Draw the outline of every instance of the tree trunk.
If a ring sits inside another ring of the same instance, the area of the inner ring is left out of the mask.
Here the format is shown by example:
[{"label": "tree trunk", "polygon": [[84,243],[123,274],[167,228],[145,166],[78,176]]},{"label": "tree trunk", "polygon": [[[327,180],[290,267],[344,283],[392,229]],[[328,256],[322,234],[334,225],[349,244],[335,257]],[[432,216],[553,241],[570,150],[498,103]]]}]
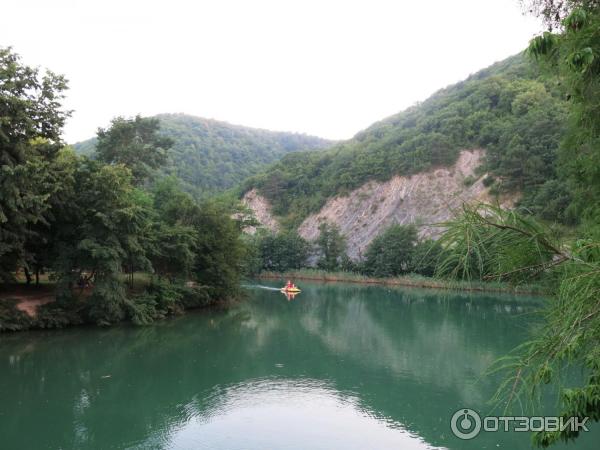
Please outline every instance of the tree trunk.
[{"label": "tree trunk", "polygon": [[30,285],[32,280],[31,274],[30,273],[27,267],[24,267],[24,272],[26,277],[26,281],[27,285]]},{"label": "tree trunk", "polygon": [[36,286],[39,286],[39,279],[40,269],[38,268],[36,268],[35,274]]}]

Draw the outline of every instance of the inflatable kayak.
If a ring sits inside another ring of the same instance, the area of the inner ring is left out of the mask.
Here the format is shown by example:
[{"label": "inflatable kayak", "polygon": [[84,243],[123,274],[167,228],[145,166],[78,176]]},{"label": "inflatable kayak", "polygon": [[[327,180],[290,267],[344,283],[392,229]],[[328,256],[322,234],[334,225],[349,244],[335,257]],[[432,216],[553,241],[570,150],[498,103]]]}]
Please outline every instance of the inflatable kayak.
[{"label": "inflatable kayak", "polygon": [[300,289],[296,287],[292,288],[287,288],[283,287],[285,288],[281,288],[281,292],[297,293],[302,291]]}]

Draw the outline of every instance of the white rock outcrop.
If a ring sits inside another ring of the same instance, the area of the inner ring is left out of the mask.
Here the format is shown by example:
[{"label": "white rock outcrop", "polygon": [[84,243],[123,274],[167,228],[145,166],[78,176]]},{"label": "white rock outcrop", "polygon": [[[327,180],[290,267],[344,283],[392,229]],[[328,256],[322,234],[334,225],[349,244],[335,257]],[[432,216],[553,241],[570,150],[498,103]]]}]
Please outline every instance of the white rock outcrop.
[{"label": "white rock outcrop", "polygon": [[[409,176],[396,176],[385,182],[371,181],[347,195],[334,197],[328,200],[319,212],[311,215],[303,221],[298,230],[299,234],[307,240],[315,240],[318,236],[318,225],[324,221],[338,225],[347,239],[349,256],[354,259],[359,258],[371,241],[386,228],[393,224],[418,224],[420,236],[436,238],[443,231],[437,224],[448,220],[465,203],[480,201],[491,201],[489,190],[482,184],[486,174],[476,177],[475,170],[482,162],[484,151],[479,149],[462,150],[454,166],[438,168]],[[255,211],[256,218],[268,228],[277,231],[277,222],[270,212],[268,202],[253,189],[244,196],[244,202]],[[505,199],[504,206],[511,207],[514,199]]]},{"label": "white rock outcrop", "polygon": [[[279,229],[279,225],[277,221],[271,213],[271,205],[267,199],[259,194],[256,189],[252,189],[245,194],[242,199],[242,203],[247,207],[252,210],[257,221],[263,226],[273,232],[277,232]],[[256,231],[254,227],[248,227],[244,230],[252,235]]]}]

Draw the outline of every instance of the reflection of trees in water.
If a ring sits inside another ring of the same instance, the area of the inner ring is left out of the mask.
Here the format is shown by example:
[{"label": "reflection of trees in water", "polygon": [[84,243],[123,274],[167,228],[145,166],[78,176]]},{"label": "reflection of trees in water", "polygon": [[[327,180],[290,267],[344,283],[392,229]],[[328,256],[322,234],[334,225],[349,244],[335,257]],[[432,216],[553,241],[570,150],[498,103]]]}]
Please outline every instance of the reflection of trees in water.
[{"label": "reflection of trees in water", "polygon": [[[475,381],[493,361],[507,352],[526,336],[525,328],[520,331],[515,321],[523,321],[516,316],[532,309],[517,302],[498,303],[494,301],[460,296],[441,296],[420,290],[390,291],[376,289],[371,292],[351,289],[328,296],[326,302],[315,302],[300,319],[301,324],[310,334],[319,338],[331,353],[350,361],[374,375],[382,387],[378,392],[379,398],[371,397],[366,406],[382,412],[388,411],[392,417],[407,417],[415,423],[419,423],[418,414],[424,422],[445,413],[440,404],[483,406],[492,394],[495,386],[492,380]],[[404,406],[388,402],[388,398],[402,399]],[[505,320],[509,315],[516,320]]]},{"label": "reflection of trees in water", "polygon": [[[321,338],[324,344],[335,354],[341,354],[369,367],[383,367],[396,377],[407,378],[445,388],[464,388],[463,401],[482,402],[483,398],[471,398],[476,392],[464,381],[478,376],[497,358],[509,350],[514,342],[514,336],[506,343],[506,336],[510,334],[515,325],[499,318],[504,315],[522,312],[524,306],[508,304],[494,304],[482,307],[466,298],[456,297],[445,298],[418,291],[390,292],[388,298],[380,298],[376,301],[364,300],[364,293],[358,292],[338,293],[322,303],[318,303],[301,317],[301,323],[308,332]],[[320,308],[335,309],[334,314],[324,313]],[[325,321],[326,316],[335,318]]]},{"label": "reflection of trees in water", "polygon": [[[394,418],[410,416],[416,429],[427,429],[424,424],[437,396],[447,402],[479,399],[489,394],[485,386],[467,388],[463,378],[474,375],[515,343],[515,325],[505,320],[506,315],[516,316],[518,304],[504,303],[511,307],[507,311],[497,303],[411,292],[339,286],[305,287],[302,296],[289,303],[277,293],[256,293],[257,297],[228,311],[202,312],[143,328],[121,327],[107,329],[83,328],[47,333],[39,332],[3,337],[0,347],[0,432],[7,442],[22,442],[25,448],[52,447],[103,448],[145,442],[151,438],[153,443],[168,442],[172,430],[210,409],[216,392],[229,386],[268,376],[295,378],[301,376],[332,382],[340,392],[354,392],[366,410]],[[34,423],[40,432],[22,435]]]},{"label": "reflection of trees in water", "polygon": [[[321,356],[319,367],[312,367],[308,375],[329,377],[340,390],[355,391],[362,400],[365,410],[395,418],[404,417],[411,420],[416,431],[427,430],[433,418],[445,418],[447,414],[439,405],[481,405],[484,409],[496,386],[492,380],[475,381],[490,364],[515,346],[526,336],[528,317],[520,317],[536,308],[523,299],[508,298],[504,302],[492,297],[467,296],[418,290],[392,290],[360,288],[319,287],[319,291],[304,287],[304,298],[293,307],[277,310],[276,321],[269,320],[269,335],[285,334],[290,340],[303,342]],[[256,321],[273,314],[272,305],[251,302],[247,305]]]},{"label": "reflection of trees in water", "polygon": [[[134,442],[145,438],[150,430],[170,428],[185,420],[185,406],[204,386],[196,381],[207,373],[215,383],[227,379],[222,361],[228,350],[221,347],[222,353],[215,351],[217,341],[216,332],[221,326],[220,320],[195,315],[145,328],[114,328],[107,330],[91,329],[22,335],[28,342],[19,343],[14,341],[0,347],[0,364],[10,361],[2,371],[0,389],[2,401],[0,408],[3,419],[0,423],[0,431],[7,442],[32,442],[26,448],[55,448],[67,446],[106,448],[124,441]],[[32,424],[47,424],[48,429],[22,437],[22,431],[30,429]],[[222,318],[234,328],[241,318],[235,316]]]}]

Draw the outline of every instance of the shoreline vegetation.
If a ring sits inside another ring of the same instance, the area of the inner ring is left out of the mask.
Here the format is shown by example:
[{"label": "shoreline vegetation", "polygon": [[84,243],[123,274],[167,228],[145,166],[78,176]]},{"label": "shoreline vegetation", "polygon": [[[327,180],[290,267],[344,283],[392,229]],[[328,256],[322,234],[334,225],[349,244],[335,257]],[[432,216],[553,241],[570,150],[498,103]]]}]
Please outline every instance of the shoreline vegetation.
[{"label": "shoreline vegetation", "polygon": [[[177,286],[172,286],[176,299],[171,298],[172,292],[164,295],[156,291],[151,301],[157,306],[161,303],[172,303],[166,308],[157,308],[150,318],[140,317],[133,312],[109,324],[100,324],[90,319],[88,310],[94,305],[87,301],[88,293],[84,293],[80,299],[67,304],[54,296],[49,296],[45,293],[38,295],[33,291],[28,295],[22,295],[0,294],[0,333],[39,330],[55,330],[68,328],[74,326],[84,326],[109,327],[114,325],[125,324],[136,326],[150,325],[168,318],[180,316],[192,311],[209,310],[216,310],[228,307],[240,301],[240,296],[230,297],[217,300],[206,301],[204,298],[199,301],[192,289],[182,289]],[[41,296],[45,296],[44,302],[37,299]],[[155,291],[161,287],[154,286]],[[143,293],[135,296],[147,295]]]},{"label": "shoreline vegetation", "polygon": [[[201,286],[194,282],[172,283],[146,273],[136,273],[131,278],[133,282],[126,290],[127,303],[125,313],[110,323],[99,323],[91,317],[90,310],[95,306],[92,298],[94,287],[74,288],[68,298],[61,297],[54,282],[48,280],[47,276],[42,276],[39,285],[28,284],[23,280],[17,278],[14,283],[5,285],[0,293],[0,333],[18,331],[60,329],[79,325],[108,326],[117,324],[148,325],[166,318],[185,314],[193,310],[212,309],[220,309],[234,304],[242,298],[241,290],[237,290],[227,297],[216,298],[208,295],[206,286]],[[130,279],[129,274],[123,274],[122,280]],[[145,307],[140,313],[140,305]]]},{"label": "shoreline vegetation", "polygon": [[502,293],[541,296],[548,293],[541,285],[530,284],[514,286],[507,283],[467,281],[437,278],[411,274],[393,277],[377,278],[354,273],[339,271],[331,272],[315,269],[301,269],[282,272],[274,272],[268,271],[257,274],[254,278],[261,279],[286,279],[327,282],[337,282],[391,286],[398,286],[418,288],[462,291],[481,292]]},{"label": "shoreline vegetation", "polygon": [[[85,320],[86,295],[69,307],[55,297],[49,283],[43,280],[39,287],[18,283],[12,286],[0,295],[0,332],[42,329],[57,329],[77,325],[96,325],[91,321]],[[265,271],[251,277],[257,279],[280,280],[289,279],[333,283],[337,282],[384,286],[399,286],[412,288],[476,292],[498,293],[520,295],[542,296],[547,293],[541,285],[530,284],[518,286],[495,282],[471,282],[430,277],[414,274],[393,277],[379,278],[342,271],[328,271],[316,269],[301,269],[282,272]],[[177,308],[173,308],[154,318],[159,320],[172,316],[182,315],[194,310],[219,308],[235,303],[234,299],[209,302],[187,302],[182,298],[187,296],[182,292]],[[135,277],[135,291],[144,292],[144,285],[152,284],[146,274],[137,273]],[[131,317],[124,317],[119,323],[130,323],[141,325],[153,322],[136,321]],[[170,292],[161,292],[157,289],[156,296],[169,296]],[[159,303],[161,298],[155,298]]]},{"label": "shoreline vegetation", "polygon": [[[0,188],[0,289],[7,300],[0,302],[0,330],[21,330],[35,328],[62,328],[70,325],[92,323],[102,326],[125,322],[144,325],[192,308],[213,305],[238,295],[246,249],[239,222],[232,218],[232,206],[224,199],[194,197],[184,190],[180,179],[164,174],[175,141],[161,134],[159,118],[115,117],[107,128],[98,128],[93,156],[77,155],[63,140],[63,127],[70,114],[62,105],[68,86],[63,76],[24,65],[19,56],[9,48],[1,47],[0,53],[0,158],[2,165]],[[135,274],[153,274],[141,283],[136,283]],[[51,281],[42,289],[30,287],[43,281]],[[25,279],[28,288],[18,285],[19,278]]]}]

